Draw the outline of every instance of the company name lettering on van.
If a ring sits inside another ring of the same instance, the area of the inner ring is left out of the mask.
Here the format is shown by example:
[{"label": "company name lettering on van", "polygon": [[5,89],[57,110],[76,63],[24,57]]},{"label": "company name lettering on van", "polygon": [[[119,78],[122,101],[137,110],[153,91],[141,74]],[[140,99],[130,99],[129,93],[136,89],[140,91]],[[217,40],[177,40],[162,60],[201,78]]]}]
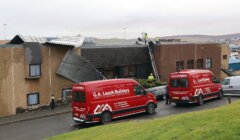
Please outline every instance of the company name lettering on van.
[{"label": "company name lettering on van", "polygon": [[176,75],[171,75],[171,78],[186,78],[188,76],[185,74],[180,74]]},{"label": "company name lettering on van", "polygon": [[114,90],[108,91],[104,92],[106,91],[100,92],[95,92],[93,93],[93,97],[97,98],[100,97],[107,96],[111,96],[123,94],[129,94],[130,93],[129,89],[120,89],[118,90]]},{"label": "company name lettering on van", "polygon": [[199,83],[203,82],[210,81],[210,78],[203,78],[199,79],[194,79],[193,82],[195,83]]}]

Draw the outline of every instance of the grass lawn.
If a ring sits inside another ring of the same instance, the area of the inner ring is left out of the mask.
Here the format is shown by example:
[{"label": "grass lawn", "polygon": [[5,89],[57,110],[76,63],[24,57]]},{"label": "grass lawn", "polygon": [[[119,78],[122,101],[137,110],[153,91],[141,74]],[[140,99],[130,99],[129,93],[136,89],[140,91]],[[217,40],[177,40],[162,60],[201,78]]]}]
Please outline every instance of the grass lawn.
[{"label": "grass lawn", "polygon": [[152,140],[156,139],[163,140],[204,140],[208,139],[213,140],[217,139],[224,140],[240,139],[240,102],[236,102],[229,105],[224,106],[219,108],[200,111],[188,113],[177,115],[173,115],[161,118],[154,119],[150,120],[136,120],[127,122],[119,123],[114,123],[107,125],[100,125],[96,127],[89,128],[78,130],[72,132],[49,138],[49,140],[90,140],[92,139],[101,140]]}]

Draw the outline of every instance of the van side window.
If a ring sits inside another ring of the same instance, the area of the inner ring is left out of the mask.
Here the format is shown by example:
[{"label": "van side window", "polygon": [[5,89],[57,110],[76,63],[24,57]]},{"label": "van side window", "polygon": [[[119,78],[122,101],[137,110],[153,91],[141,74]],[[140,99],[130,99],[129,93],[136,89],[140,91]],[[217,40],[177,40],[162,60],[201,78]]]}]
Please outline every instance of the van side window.
[{"label": "van side window", "polygon": [[230,85],[230,79],[225,79],[220,83],[223,85]]},{"label": "van side window", "polygon": [[134,91],[135,95],[141,95],[145,94],[145,90],[140,86],[139,85],[135,85],[134,87]]}]

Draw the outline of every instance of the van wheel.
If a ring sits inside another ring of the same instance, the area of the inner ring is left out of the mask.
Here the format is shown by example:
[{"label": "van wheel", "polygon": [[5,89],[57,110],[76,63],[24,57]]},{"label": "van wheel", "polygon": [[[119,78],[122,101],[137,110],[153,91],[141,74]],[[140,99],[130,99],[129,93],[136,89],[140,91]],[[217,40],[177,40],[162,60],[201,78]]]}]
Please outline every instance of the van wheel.
[{"label": "van wheel", "polygon": [[199,95],[198,100],[198,105],[201,105],[199,106],[203,105],[204,101],[203,96],[201,95]]},{"label": "van wheel", "polygon": [[151,114],[155,113],[155,105],[153,103],[149,103],[147,106],[146,112],[149,114]]},{"label": "van wheel", "polygon": [[223,96],[223,91],[221,89],[218,93],[218,97],[220,100]]},{"label": "van wheel", "polygon": [[104,112],[101,116],[101,123],[104,124],[110,123],[112,120],[112,116],[110,112]]},{"label": "van wheel", "polygon": [[175,103],[175,104],[177,107],[182,105],[179,103]]}]

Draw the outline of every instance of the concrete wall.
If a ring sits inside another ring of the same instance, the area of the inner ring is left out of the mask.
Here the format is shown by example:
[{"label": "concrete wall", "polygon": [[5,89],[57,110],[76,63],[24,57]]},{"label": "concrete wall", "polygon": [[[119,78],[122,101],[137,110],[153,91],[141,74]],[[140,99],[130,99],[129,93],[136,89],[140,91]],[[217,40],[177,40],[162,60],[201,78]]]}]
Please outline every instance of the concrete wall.
[{"label": "concrete wall", "polygon": [[205,60],[208,58],[212,58],[212,66],[213,67],[209,68],[218,78],[220,77],[221,67],[221,45],[217,44],[161,44],[163,45],[155,46],[154,49],[154,53],[156,65],[161,79],[163,81],[167,81],[168,79],[168,75],[173,72],[176,72],[176,62],[179,61],[184,61],[184,67],[186,70],[187,66],[187,60],[194,60],[194,68],[198,67],[197,66],[197,59],[203,59],[203,65],[205,69]]},{"label": "concrete wall", "polygon": [[35,92],[38,92],[40,97],[40,105],[47,104],[50,102],[50,98],[51,94],[55,94],[55,99],[61,99],[61,93],[63,88],[67,88],[71,87],[73,83],[57,75],[56,72],[68,48],[64,47],[54,47],[42,46],[41,49],[42,58],[41,73],[41,77],[36,79],[31,79],[27,78],[26,73],[28,74],[28,64],[25,62],[24,47],[20,45],[20,46],[13,45],[9,47],[0,48],[0,79],[1,77],[0,84],[0,116],[12,115],[16,113],[16,107],[28,108],[27,103],[27,94]]}]

